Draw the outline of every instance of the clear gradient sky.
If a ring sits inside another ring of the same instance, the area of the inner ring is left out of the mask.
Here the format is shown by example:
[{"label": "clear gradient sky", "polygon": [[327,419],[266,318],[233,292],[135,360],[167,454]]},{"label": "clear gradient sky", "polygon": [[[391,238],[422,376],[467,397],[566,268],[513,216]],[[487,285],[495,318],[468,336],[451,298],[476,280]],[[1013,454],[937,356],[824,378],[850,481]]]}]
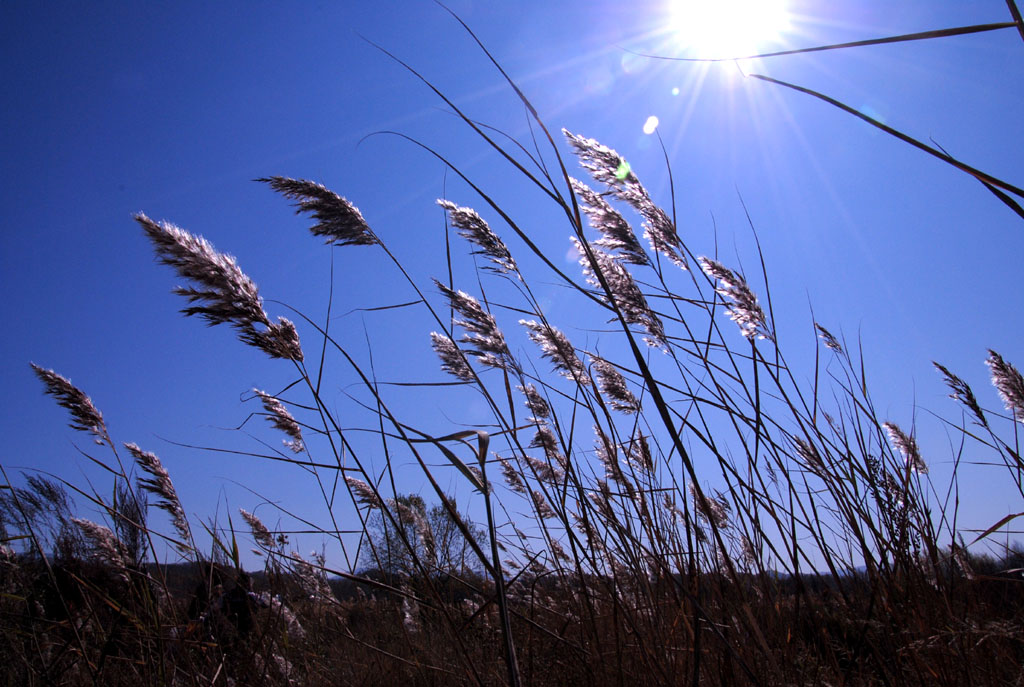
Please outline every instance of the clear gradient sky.
[{"label": "clear gradient sky", "polygon": [[[131,217],[141,211],[207,237],[257,281],[272,316],[290,314],[276,299],[323,319],[332,257],[282,199],[251,179],[275,174],[314,179],[350,199],[425,288],[431,276],[444,277],[443,218],[433,199],[446,195],[462,205],[484,206],[432,157],[397,137],[367,134],[396,130],[436,147],[516,212],[567,270],[568,233],[564,224],[546,232],[549,216],[530,217],[537,195],[529,195],[427,87],[363,39],[372,39],[415,67],[475,118],[528,141],[524,110],[470,38],[442,8],[427,0],[374,2],[6,2],[0,5],[0,150],[0,286],[5,297],[7,334],[0,338],[0,380],[8,403],[0,418],[5,439],[0,462],[11,475],[38,468],[109,494],[109,486],[76,450],[96,448],[74,431],[28,367],[30,361],[64,374],[94,399],[117,441],[133,441],[162,457],[194,522],[239,507],[254,509],[265,497],[326,522],[311,482],[298,471],[241,456],[183,448],[168,442],[260,451],[258,441],[232,430],[259,408],[243,400],[254,385],[275,393],[291,380],[287,366],[237,342],[231,331],[181,317],[171,269],[155,264],[151,247]],[[880,415],[916,430],[939,484],[948,473],[950,438],[931,412],[956,420],[960,414],[930,362],[936,359],[970,382],[986,408],[1001,408],[983,365],[988,347],[1024,368],[1024,318],[1020,317],[1024,223],[977,181],[819,101],[743,76],[738,67],[647,60],[624,51],[685,53],[668,29],[669,0],[451,1],[452,5],[522,87],[552,131],[565,127],[618,149],[663,204],[669,191],[660,150],[641,127],[654,114],[673,166],[680,234],[696,253],[713,253],[756,274],[756,253],[738,196],[746,202],[764,249],[777,321],[795,370],[811,375],[812,316],[851,342],[861,339]],[[777,58],[742,67],[828,93],[1013,184],[1024,185],[1024,42],[1014,30],[937,40]],[[1003,0],[790,1],[790,29],[769,49],[799,47],[1010,19]],[[429,345],[430,321],[398,314],[352,313],[332,325],[366,362],[369,340],[379,378],[400,381],[444,381]],[[411,300],[409,290],[371,249],[338,250],[335,257],[335,313]],[[982,528],[1021,506],[996,468],[974,470],[961,485],[962,518]],[[472,409],[442,399],[416,417],[439,435],[475,418]],[[352,377],[334,364],[331,393],[342,408]],[[251,436],[276,445],[280,438],[260,421],[245,426]],[[547,297],[554,321],[568,307],[554,290]],[[411,471],[407,489],[420,489],[423,479]],[[461,286],[473,291],[468,261]]]}]

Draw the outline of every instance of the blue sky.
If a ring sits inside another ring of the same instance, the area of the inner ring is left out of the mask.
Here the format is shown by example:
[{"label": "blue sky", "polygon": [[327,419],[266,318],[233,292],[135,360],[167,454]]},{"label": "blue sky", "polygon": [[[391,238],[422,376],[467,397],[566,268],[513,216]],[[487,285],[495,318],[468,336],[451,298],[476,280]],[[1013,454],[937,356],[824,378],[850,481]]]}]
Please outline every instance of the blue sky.
[{"label": "blue sky", "polygon": [[[295,471],[240,456],[183,448],[168,442],[251,450],[280,439],[259,419],[233,432],[257,406],[243,400],[253,386],[276,392],[291,381],[288,367],[238,343],[229,331],[184,318],[170,289],[181,280],[159,264],[131,215],[141,211],[207,237],[255,279],[272,315],[290,315],[283,302],[323,321],[332,251],[312,238],[284,201],[252,179],[274,174],[314,179],[350,199],[424,287],[446,273],[439,196],[482,209],[483,204],[435,159],[399,137],[368,134],[393,129],[437,148],[520,216],[567,272],[568,231],[422,83],[363,39],[370,39],[411,64],[475,118],[528,142],[524,109],[467,34],[434,2],[386,0],[378,3],[5,3],[0,10],[0,69],[3,75],[0,285],[6,295],[8,335],[0,338],[0,375],[10,403],[0,418],[6,439],[0,462],[9,473],[38,468],[107,493],[110,489],[74,448],[93,451],[86,437],[76,436],[29,368],[29,361],[59,371],[92,396],[118,441],[133,441],[162,456],[189,513],[203,519],[228,506],[254,509],[265,497],[324,521],[311,482]],[[659,202],[669,202],[662,153],[641,127],[655,115],[673,167],[680,234],[697,254],[713,253],[756,274],[757,257],[739,198],[744,199],[764,249],[778,326],[795,370],[809,375],[814,343],[810,311],[834,332],[862,342],[880,414],[907,427],[917,421],[919,439],[940,474],[950,451],[948,438],[929,410],[954,420],[960,415],[930,362],[937,360],[972,383],[985,407],[1000,408],[983,363],[988,347],[1024,366],[1024,327],[1019,316],[1024,223],[973,179],[814,99],[744,77],[736,66],[652,61],[623,50],[682,54],[667,31],[667,0],[491,3],[460,0],[451,4],[517,81],[553,132],[563,127],[600,140],[626,156]],[[742,67],[827,93],[1004,180],[1024,184],[1024,40],[1013,30],[938,40],[778,58]],[[334,252],[336,332],[387,381],[445,381],[429,348],[430,321],[420,313],[345,313],[413,298],[379,253],[358,247]],[[792,0],[792,28],[774,47],[798,47],[1010,19],[1002,1],[802,2]],[[978,469],[964,476],[962,517],[984,527],[1021,506],[999,471]],[[412,417],[439,434],[481,420],[471,402],[455,396],[413,400]],[[326,370],[341,415],[353,377],[334,362]],[[475,291],[468,251],[456,243],[459,286]],[[544,294],[555,322],[573,309],[553,288]],[[410,466],[407,489],[424,483]]]}]

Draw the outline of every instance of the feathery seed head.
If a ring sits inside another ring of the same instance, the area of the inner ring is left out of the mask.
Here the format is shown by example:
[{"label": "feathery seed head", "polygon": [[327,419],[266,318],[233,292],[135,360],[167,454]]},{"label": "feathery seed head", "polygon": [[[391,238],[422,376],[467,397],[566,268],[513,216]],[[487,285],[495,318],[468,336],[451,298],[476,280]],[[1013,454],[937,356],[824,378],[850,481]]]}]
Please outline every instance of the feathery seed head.
[{"label": "feathery seed head", "polygon": [[[628,271],[622,263],[594,244],[589,244],[590,252],[593,256],[593,262],[581,242],[574,237],[570,237],[580,256],[579,262],[587,280],[594,288],[603,289],[598,273],[604,277],[612,300],[621,312],[626,323],[639,325],[647,331],[649,336],[644,338],[645,342],[652,347],[665,347],[665,334],[663,325],[660,319],[649,306],[643,294]],[[608,300],[606,293],[604,299]]]},{"label": "feathery seed head", "polygon": [[823,342],[826,347],[836,352],[841,354],[844,350],[834,335],[821,325],[815,322],[815,327],[819,333],[819,337]]},{"label": "feathery seed head", "polygon": [[811,471],[819,474],[823,474],[824,464],[818,451],[814,445],[804,439],[794,436],[793,441],[797,454],[801,460]]},{"label": "feathery seed head", "polygon": [[653,202],[648,193],[625,160],[614,151],[602,145],[595,140],[577,136],[563,129],[568,141],[579,159],[583,168],[589,171],[595,181],[608,185],[613,196],[631,205],[644,219],[644,235],[650,243],[653,250],[664,255],[671,261],[683,269],[689,268],[685,258],[677,248],[680,242],[675,226],[664,211]]},{"label": "feathery seed head", "polygon": [[304,444],[300,426],[292,415],[278,399],[258,389],[253,390],[261,400],[264,408],[268,414],[267,418],[275,428],[280,429],[292,439],[284,444],[297,454],[304,450]]},{"label": "feathery seed head", "polygon": [[722,494],[716,492],[716,496],[708,501],[709,510],[714,521],[718,527],[729,527],[729,520],[730,506],[728,502]]},{"label": "feathery seed head", "polygon": [[264,591],[256,597],[261,605],[270,609],[274,618],[278,617],[285,621],[289,636],[294,640],[300,640],[304,638],[306,633],[298,619],[290,609],[283,604],[279,596],[271,595],[270,592]]},{"label": "feathery seed head", "polygon": [[703,271],[711,278],[718,281],[715,291],[728,301],[726,312],[739,325],[741,332],[746,339],[760,338],[774,341],[774,337],[767,329],[766,317],[756,297],[747,284],[744,278],[716,261],[706,257],[700,257],[699,262]]},{"label": "feathery seed head", "polygon": [[638,209],[644,218],[644,236],[649,242],[653,250],[665,256],[673,263],[682,269],[687,270],[688,264],[684,254],[677,247],[681,244],[675,225],[662,208],[656,205],[646,195],[640,200]]},{"label": "feathery seed head", "polygon": [[530,420],[537,422],[550,416],[550,407],[545,398],[541,395],[533,384],[528,384],[524,386],[517,386],[517,389],[523,392],[526,397],[526,406],[534,416]]},{"label": "feathery seed head", "polygon": [[503,476],[510,489],[518,493],[525,494],[526,488],[519,474],[509,461],[503,458],[498,458],[501,467]]},{"label": "feathery seed head", "polygon": [[556,562],[569,563],[570,559],[561,544],[556,540],[552,539],[550,542],[550,549],[553,557]]},{"label": "feathery seed head", "polygon": [[186,516],[169,474],[162,464],[160,460],[154,453],[143,450],[134,443],[124,443],[125,448],[132,454],[140,468],[151,476],[150,478],[138,478],[138,484],[140,488],[159,497],[156,506],[171,515],[172,523],[181,540],[176,545],[184,554],[190,550],[191,533]]},{"label": "feathery seed head", "polygon": [[316,565],[304,560],[298,552],[292,552],[292,570],[303,594],[311,601],[333,604],[338,602],[327,581],[324,566],[325,562],[321,556],[314,553]]},{"label": "feathery seed head", "polygon": [[[486,480],[482,470],[478,467],[474,465],[467,465],[466,467],[473,476],[471,480],[474,484],[474,488],[475,488],[485,494],[489,492],[489,482]],[[479,485],[483,488],[481,489],[475,485]]]},{"label": "feathery seed head", "polygon": [[259,348],[272,357],[301,361],[303,357],[296,329],[290,321],[280,317],[278,324],[272,324],[264,308],[256,285],[238,266],[234,257],[219,252],[207,241],[167,222],[155,222],[140,212],[135,218],[152,242],[161,262],[175,268],[180,276],[195,283],[197,287],[177,287],[174,291],[194,304],[181,310],[187,316],[198,315],[212,325],[227,323],[237,330],[242,341]]},{"label": "feathery seed head", "polygon": [[272,358],[289,359],[298,362],[302,362],[304,357],[297,331],[293,323],[285,317],[279,317],[277,323],[268,325],[266,329],[261,331],[254,329],[243,330],[240,334],[240,339],[246,343],[262,350]]},{"label": "feathery seed head", "polygon": [[597,372],[597,378],[600,388],[608,398],[611,406],[618,411],[630,414],[640,412],[640,402],[629,389],[624,377],[615,366],[602,358],[594,357],[593,364]]},{"label": "feathery seed head", "polygon": [[435,332],[430,333],[432,347],[441,360],[443,370],[463,381],[470,382],[474,380],[474,376],[472,370],[466,361],[463,354],[455,343],[446,335]]},{"label": "feathery seed head", "polygon": [[473,346],[476,350],[466,352],[474,355],[483,365],[508,370],[515,370],[516,366],[502,334],[494,317],[483,309],[479,302],[467,293],[450,289],[438,281],[434,280],[437,287],[448,300],[452,308],[464,318],[454,323],[463,328],[466,333],[460,341]]},{"label": "feathery seed head", "polygon": [[558,483],[563,476],[560,470],[554,468],[546,462],[540,459],[530,456],[526,456],[525,460],[534,472],[538,480],[550,483]]},{"label": "feathery seed head", "polygon": [[646,191],[631,170],[630,165],[615,151],[590,138],[576,135],[563,128],[563,133],[573,151],[579,159],[581,166],[589,172],[594,180],[609,186],[616,198],[634,205],[642,198],[648,196]]},{"label": "feathery seed head", "polygon": [[1005,361],[1001,355],[990,349],[986,363],[990,370],[992,381],[1004,403],[1006,409],[1012,413],[1014,419],[1019,422],[1024,423],[1024,379],[1019,371],[1011,364]]},{"label": "feathery seed head", "polygon": [[347,476],[345,479],[347,484],[354,494],[356,500],[371,508],[381,508],[382,504],[379,498],[372,488],[365,482],[356,478]]},{"label": "feathery seed head", "polygon": [[120,579],[127,582],[128,578],[127,571],[129,558],[125,546],[114,534],[109,528],[85,519],[71,518],[71,520],[93,544],[96,556],[105,563],[111,566]]},{"label": "feathery seed head", "polygon": [[942,374],[947,385],[951,390],[950,398],[959,401],[970,410],[980,424],[985,427],[988,427],[988,422],[970,386],[961,378],[951,372],[945,367],[938,363],[933,361],[933,364],[936,368]]},{"label": "feathery seed head", "polygon": [[563,468],[567,467],[567,461],[565,457],[561,452],[558,440],[550,428],[545,424],[538,424],[536,433],[529,446],[531,448],[543,448],[546,457],[549,461],[557,464]]},{"label": "feathery seed head", "polygon": [[594,426],[595,438],[595,453],[605,469],[605,476],[606,480],[611,480],[625,486],[627,481],[618,461],[617,448],[610,440],[600,427],[596,425]]},{"label": "feathery seed head", "polygon": [[447,211],[451,222],[459,231],[459,235],[479,247],[473,254],[483,255],[487,257],[494,263],[495,267],[489,268],[500,273],[518,273],[516,264],[507,247],[475,210],[467,207],[461,207],[450,201],[439,198],[436,203]]},{"label": "feathery seed head", "polygon": [[703,518],[715,527],[721,529],[728,528],[730,507],[728,502],[723,495],[717,492],[714,497],[709,497],[698,492],[694,484],[690,481],[688,488],[694,503],[695,509],[699,516]]},{"label": "feathery seed head", "polygon": [[654,471],[654,462],[647,437],[643,434],[639,434],[630,441],[627,451],[627,458],[632,465],[637,469],[650,473]]},{"label": "feathery seed head", "polygon": [[606,522],[610,523],[615,522],[617,518],[612,500],[612,493],[606,481],[600,478],[596,480],[597,488],[589,494],[589,498],[599,513]]},{"label": "feathery seed head", "polygon": [[741,535],[741,560],[744,565],[749,568],[755,564],[757,560],[757,556],[753,544],[746,535]]},{"label": "feathery seed head", "polygon": [[70,411],[72,419],[70,426],[75,429],[88,432],[96,436],[98,440],[109,444],[109,436],[101,413],[86,394],[72,384],[70,380],[50,369],[46,369],[31,363],[32,369],[44,384],[46,393],[55,397],[60,406]]},{"label": "feathery seed head", "polygon": [[413,509],[413,521],[414,529],[419,540],[425,551],[427,559],[432,561],[436,559],[436,543],[433,530],[423,511],[417,509]]},{"label": "feathery seed head", "polygon": [[313,181],[274,176],[257,180],[267,184],[287,198],[297,201],[295,205],[297,213],[309,212],[318,223],[309,229],[314,235],[326,238],[327,243],[339,246],[346,245],[372,245],[380,243],[357,208],[344,198]]},{"label": "feathery seed head", "polygon": [[976,579],[975,573],[966,554],[966,549],[954,543],[951,547],[952,551],[952,556],[961,573],[967,580],[972,581]]},{"label": "feathery seed head", "polygon": [[419,541],[428,560],[434,560],[436,553],[435,540],[433,531],[422,509],[415,506],[410,506],[395,499],[388,499],[388,506],[396,512],[398,521],[404,525],[411,525]]},{"label": "feathery seed head", "polygon": [[[277,653],[273,653],[271,657],[278,673],[280,675],[290,683],[297,682],[293,676],[294,670],[293,664],[284,657]],[[261,673],[267,673],[264,669]]]},{"label": "feathery seed head", "polygon": [[419,604],[408,597],[404,597],[401,606],[403,618],[403,624],[407,632],[411,634],[416,634],[422,629],[419,618]]},{"label": "feathery seed head", "polygon": [[248,327],[256,323],[270,325],[269,318],[265,312],[255,284],[239,267],[234,257],[217,251],[207,240],[166,222],[157,222],[140,213],[134,217],[152,241],[160,262],[175,268],[179,275],[196,283],[200,289],[180,287],[175,290],[193,303],[207,301],[206,305],[191,306],[182,311],[187,315],[199,315],[212,324],[229,323],[237,327]]},{"label": "feathery seed head", "polygon": [[618,253],[622,260],[630,264],[643,265],[649,264],[648,256],[639,243],[631,227],[618,211],[614,210],[601,195],[577,179],[569,179],[573,189],[582,202],[582,210],[588,217],[591,226],[602,234],[602,238],[594,243],[612,252]]},{"label": "feathery seed head", "polygon": [[249,526],[253,536],[257,543],[265,549],[274,549],[274,543],[273,535],[257,516],[241,508],[239,510],[240,514]]},{"label": "feathery seed head", "polygon": [[548,519],[557,517],[555,513],[550,506],[542,493],[531,489],[530,493],[532,500],[537,511],[538,516],[543,519]]},{"label": "feathery seed head", "polygon": [[668,493],[664,493],[662,497],[662,503],[663,507],[669,514],[670,519],[674,522],[685,520],[685,515],[681,509],[676,504],[674,497]]},{"label": "feathery seed head", "polygon": [[928,469],[920,454],[918,447],[914,438],[906,434],[899,426],[892,422],[885,422],[883,425],[887,432],[891,443],[904,457],[907,463],[913,471],[922,474],[928,474]]},{"label": "feathery seed head", "polygon": [[552,325],[524,319],[518,322],[527,329],[529,338],[541,348],[542,357],[549,359],[557,371],[565,377],[582,385],[587,385],[591,382],[583,364],[578,357],[572,345],[564,334]]}]

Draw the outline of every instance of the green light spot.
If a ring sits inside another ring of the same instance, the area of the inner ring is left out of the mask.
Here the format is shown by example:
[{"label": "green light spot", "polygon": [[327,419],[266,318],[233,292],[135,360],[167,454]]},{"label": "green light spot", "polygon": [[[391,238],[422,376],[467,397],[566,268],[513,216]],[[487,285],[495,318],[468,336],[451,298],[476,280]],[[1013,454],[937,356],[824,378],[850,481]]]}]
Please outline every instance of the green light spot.
[{"label": "green light spot", "polygon": [[618,167],[615,172],[615,177],[619,180],[623,180],[627,178],[631,173],[631,168],[628,162],[624,160],[620,160]]}]

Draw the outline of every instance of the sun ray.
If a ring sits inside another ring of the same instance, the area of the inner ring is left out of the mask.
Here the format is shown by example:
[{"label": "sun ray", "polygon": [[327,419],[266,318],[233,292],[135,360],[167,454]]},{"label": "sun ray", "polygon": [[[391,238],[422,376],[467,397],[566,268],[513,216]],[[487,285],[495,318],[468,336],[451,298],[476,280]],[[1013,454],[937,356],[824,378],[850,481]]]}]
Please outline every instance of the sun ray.
[{"label": "sun ray", "polygon": [[678,42],[691,56],[708,58],[739,57],[755,54],[765,45],[778,41],[791,25],[791,18],[784,0],[675,0],[672,5],[671,18],[672,29]]}]

